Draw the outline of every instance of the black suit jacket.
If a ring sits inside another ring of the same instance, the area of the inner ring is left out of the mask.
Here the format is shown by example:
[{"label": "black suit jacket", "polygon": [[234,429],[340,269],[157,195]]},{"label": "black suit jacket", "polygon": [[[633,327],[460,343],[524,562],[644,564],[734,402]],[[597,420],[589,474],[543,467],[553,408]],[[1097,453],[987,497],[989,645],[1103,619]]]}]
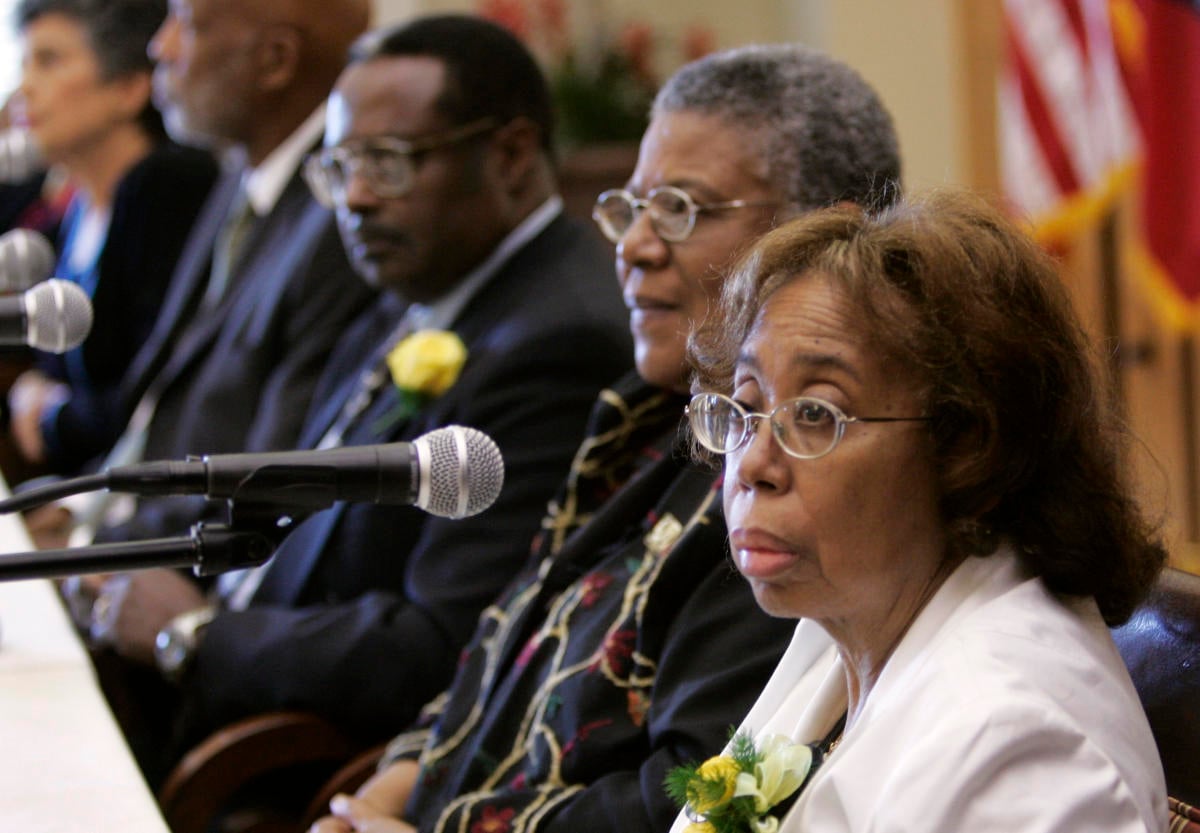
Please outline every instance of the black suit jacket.
[{"label": "black suit jacket", "polygon": [[[314,202],[299,174],[294,175],[270,214],[258,220],[231,274],[229,289],[213,311],[198,311],[211,267],[214,242],[229,207],[237,193],[241,171],[233,171],[219,182],[185,249],[155,329],[135,362],[127,392],[132,402],[151,389],[159,398],[147,435],[143,459],[178,459],[187,455],[294,448],[315,387],[332,348],[349,323],[376,298],[348,262],[331,213]],[[155,498],[140,500],[134,520],[96,536],[101,540],[139,539],[182,534],[203,513],[202,501]]]},{"label": "black suit jacket", "polygon": [[[496,503],[481,515],[461,520],[436,519],[414,508],[343,504],[309,517],[280,546],[248,610],[220,613],[206,631],[187,690],[193,717],[204,731],[246,714],[284,707],[309,708],[367,736],[384,738],[409,722],[423,703],[449,683],[459,650],[473,631],[477,616],[525,561],[548,500],[567,471],[597,391],[632,365],[628,321],[614,280],[611,251],[600,245],[592,232],[561,216],[513,257],[471,301],[453,327],[467,345],[468,359],[455,386],[415,416],[379,433],[380,420],[397,401],[390,384],[346,437],[351,444],[411,439],[441,425],[464,424],[483,430],[498,443],[506,464],[505,485]],[[334,419],[367,358],[398,320],[402,305],[388,300],[362,319],[341,343],[327,370],[327,389],[340,393],[318,403],[304,436],[315,443]]]}]

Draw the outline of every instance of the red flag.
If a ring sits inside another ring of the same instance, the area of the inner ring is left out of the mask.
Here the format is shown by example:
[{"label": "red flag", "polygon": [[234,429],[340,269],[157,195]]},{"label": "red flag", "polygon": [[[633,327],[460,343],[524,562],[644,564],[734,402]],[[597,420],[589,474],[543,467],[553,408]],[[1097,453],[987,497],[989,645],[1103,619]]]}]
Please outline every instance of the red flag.
[{"label": "red flag", "polygon": [[1132,96],[1142,130],[1143,154],[1140,195],[1141,245],[1135,247],[1134,265],[1168,320],[1182,328],[1195,328],[1200,322],[1200,4],[1192,0],[1114,0],[1113,9]]}]

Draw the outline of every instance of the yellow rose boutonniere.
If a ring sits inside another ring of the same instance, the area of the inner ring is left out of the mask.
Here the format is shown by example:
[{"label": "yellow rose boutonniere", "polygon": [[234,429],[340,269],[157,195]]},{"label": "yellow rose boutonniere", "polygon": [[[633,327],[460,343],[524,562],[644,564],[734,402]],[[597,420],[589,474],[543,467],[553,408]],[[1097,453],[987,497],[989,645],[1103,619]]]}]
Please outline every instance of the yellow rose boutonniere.
[{"label": "yellow rose boutonniere", "polygon": [[402,419],[409,417],[429,401],[441,395],[455,383],[467,358],[467,349],[458,335],[452,331],[434,330],[419,330],[402,339],[386,356],[386,363],[399,394],[399,404],[374,427],[377,432]]},{"label": "yellow rose boutonniere", "polygon": [[679,766],[666,776],[666,789],[691,821],[686,833],[775,833],[779,825],[779,819],[767,812],[796,793],[805,782],[814,767],[813,746],[794,743],[782,736],[774,735],[765,738],[757,749],[748,734],[737,734],[731,741],[729,752],[709,759],[699,766]]},{"label": "yellow rose boutonniere", "polygon": [[430,398],[439,396],[455,383],[467,356],[466,347],[457,334],[451,331],[433,330],[420,330],[401,340],[387,355],[386,360],[395,386],[404,392],[410,392]]}]

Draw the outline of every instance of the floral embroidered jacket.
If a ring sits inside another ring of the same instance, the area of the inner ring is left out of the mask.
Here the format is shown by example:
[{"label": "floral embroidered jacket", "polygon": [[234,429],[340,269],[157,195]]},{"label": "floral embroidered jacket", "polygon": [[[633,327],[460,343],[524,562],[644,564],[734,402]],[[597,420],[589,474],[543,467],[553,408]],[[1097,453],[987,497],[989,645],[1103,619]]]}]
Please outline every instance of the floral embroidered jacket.
[{"label": "floral embroidered jacket", "polygon": [[424,833],[506,833],[520,831],[666,831],[676,812],[662,787],[666,773],[677,764],[698,760],[722,747],[757,695],[787,644],[795,623],[771,619],[759,610],[747,586],[729,563],[717,478],[689,462],[679,439],[684,398],[650,388],[634,377],[603,393],[569,479],[550,508],[529,567],[482,616],[450,690],[426,710],[423,726],[394,740],[385,761],[420,756],[422,771],[406,815]]}]

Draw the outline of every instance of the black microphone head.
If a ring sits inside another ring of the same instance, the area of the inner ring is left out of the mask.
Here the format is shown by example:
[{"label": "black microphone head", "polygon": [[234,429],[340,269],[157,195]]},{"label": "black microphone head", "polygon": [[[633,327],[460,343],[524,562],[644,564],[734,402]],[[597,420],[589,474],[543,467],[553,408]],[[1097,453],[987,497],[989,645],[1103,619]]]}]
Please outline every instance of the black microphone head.
[{"label": "black microphone head", "polygon": [[63,353],[82,343],[91,330],[93,313],[91,302],[85,291],[76,284],[66,280],[52,279],[36,285],[23,294],[26,317],[26,343],[32,347],[54,353]]},{"label": "black microphone head", "polygon": [[28,130],[21,128],[11,128],[0,133],[0,182],[13,184],[22,182],[43,169],[44,165],[41,154]]},{"label": "black microphone head", "polygon": [[498,497],[504,482],[504,463],[499,449],[491,438],[478,430],[461,426],[446,426],[419,437],[412,444],[417,456],[419,473],[419,485],[416,506],[436,516],[456,519],[477,514],[489,507]]},{"label": "black microphone head", "polygon": [[53,271],[57,256],[49,241],[40,233],[27,229],[19,228],[0,235],[0,291],[17,291],[26,289],[48,278]]}]

